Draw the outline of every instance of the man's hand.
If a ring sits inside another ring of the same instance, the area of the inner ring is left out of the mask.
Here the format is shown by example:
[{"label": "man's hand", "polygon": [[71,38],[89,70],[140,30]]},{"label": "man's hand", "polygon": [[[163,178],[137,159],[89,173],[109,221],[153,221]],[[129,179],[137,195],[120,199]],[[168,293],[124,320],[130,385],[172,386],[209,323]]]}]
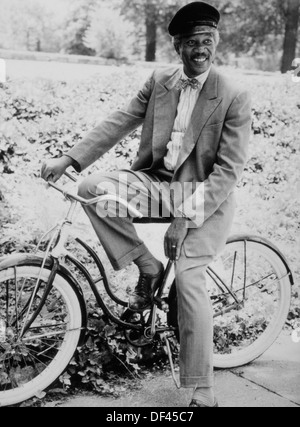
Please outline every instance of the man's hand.
[{"label": "man's hand", "polygon": [[54,183],[58,181],[64,173],[68,167],[72,165],[72,160],[70,157],[64,156],[62,158],[49,160],[44,163],[41,169],[41,176],[44,180],[48,182],[49,181]]},{"label": "man's hand", "polygon": [[175,218],[173,222],[169,228],[165,236],[164,246],[165,250],[165,254],[167,258],[174,262],[179,260],[182,246],[187,235],[189,230],[188,225],[188,220],[184,218]]}]

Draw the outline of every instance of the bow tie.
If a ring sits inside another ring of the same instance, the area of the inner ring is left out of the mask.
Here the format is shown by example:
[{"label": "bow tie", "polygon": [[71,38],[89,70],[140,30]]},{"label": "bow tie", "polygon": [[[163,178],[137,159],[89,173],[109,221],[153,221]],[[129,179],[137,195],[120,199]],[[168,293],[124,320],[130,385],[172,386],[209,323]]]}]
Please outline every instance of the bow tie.
[{"label": "bow tie", "polygon": [[192,89],[197,90],[201,89],[202,88],[202,84],[195,78],[191,78],[187,79],[180,79],[178,83],[177,88],[180,90],[184,90],[188,87],[190,86]]}]

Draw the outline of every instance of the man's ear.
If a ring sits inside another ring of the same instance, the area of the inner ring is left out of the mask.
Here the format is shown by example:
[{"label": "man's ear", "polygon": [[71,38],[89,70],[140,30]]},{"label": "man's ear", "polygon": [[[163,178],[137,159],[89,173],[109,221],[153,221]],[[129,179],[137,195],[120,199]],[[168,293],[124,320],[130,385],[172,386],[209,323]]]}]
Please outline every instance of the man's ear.
[{"label": "man's ear", "polygon": [[177,40],[173,40],[175,41],[173,42],[175,50],[180,57],[181,55],[180,49],[181,43],[181,41]]}]

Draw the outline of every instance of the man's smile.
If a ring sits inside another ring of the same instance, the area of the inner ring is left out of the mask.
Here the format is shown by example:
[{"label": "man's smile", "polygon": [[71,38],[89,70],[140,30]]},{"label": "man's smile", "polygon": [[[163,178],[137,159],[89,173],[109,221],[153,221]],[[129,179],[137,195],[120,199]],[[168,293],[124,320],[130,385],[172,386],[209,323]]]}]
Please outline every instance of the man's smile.
[{"label": "man's smile", "polygon": [[208,56],[206,55],[202,55],[194,57],[193,56],[192,61],[195,62],[197,64],[202,64],[206,61],[208,60]]}]

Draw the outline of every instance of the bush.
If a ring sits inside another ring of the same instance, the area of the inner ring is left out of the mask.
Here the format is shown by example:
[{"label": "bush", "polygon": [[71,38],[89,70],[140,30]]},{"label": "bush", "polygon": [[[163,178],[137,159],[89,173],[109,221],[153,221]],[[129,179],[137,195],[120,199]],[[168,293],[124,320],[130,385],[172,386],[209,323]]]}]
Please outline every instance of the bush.
[{"label": "bush", "polygon": [[120,60],[129,59],[132,55],[133,47],[135,44],[135,39],[133,36],[134,30],[134,26],[127,22],[120,16],[116,10],[105,7],[101,7],[94,15],[92,21],[85,38],[87,45],[94,49],[97,55],[104,58]]},{"label": "bush", "polygon": [[[123,332],[114,325],[109,324],[94,301],[88,302],[89,320],[86,343],[80,348],[70,364],[68,370],[60,379],[61,383],[67,387],[76,385],[97,392],[104,394],[116,394],[115,380],[116,376],[123,376],[129,375],[135,379],[138,379],[138,372],[140,369],[133,358],[136,356],[130,349],[125,339]],[[113,377],[114,381],[108,380]],[[118,386],[118,392],[120,391]]]}]

